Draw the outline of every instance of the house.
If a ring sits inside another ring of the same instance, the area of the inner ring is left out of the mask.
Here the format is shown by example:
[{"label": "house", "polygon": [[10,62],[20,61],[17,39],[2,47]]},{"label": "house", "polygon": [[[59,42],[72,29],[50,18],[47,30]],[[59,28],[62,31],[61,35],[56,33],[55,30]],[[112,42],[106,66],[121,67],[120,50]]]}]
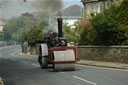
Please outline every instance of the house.
[{"label": "house", "polygon": [[21,15],[24,16],[30,19],[33,24],[37,23],[36,22],[36,20],[34,16],[34,15],[28,12],[24,13]]},{"label": "house", "polygon": [[23,13],[22,16],[25,16],[31,19],[35,18],[34,17],[33,15],[27,12],[28,13]]},{"label": "house", "polygon": [[2,10],[2,5],[0,3],[0,32],[3,32],[3,22],[2,19],[3,21],[2,17],[2,13],[1,8]]},{"label": "house", "polygon": [[122,1],[120,0],[81,0],[82,4],[83,2],[84,8],[84,13],[87,14],[94,13],[98,13],[103,11],[104,7],[108,8],[111,4],[111,3],[116,2]]},{"label": "house", "polygon": [[2,17],[0,17],[0,32],[3,32],[3,24]]},{"label": "house", "polygon": [[0,32],[3,32],[3,26],[0,25]]},{"label": "house", "polygon": [[81,6],[77,5],[73,5],[60,11],[55,13],[50,17],[55,18],[61,18],[59,17],[63,18],[63,22],[67,22],[69,26],[70,25],[73,25],[74,23],[75,22],[81,19],[82,19],[83,12],[83,8]]}]

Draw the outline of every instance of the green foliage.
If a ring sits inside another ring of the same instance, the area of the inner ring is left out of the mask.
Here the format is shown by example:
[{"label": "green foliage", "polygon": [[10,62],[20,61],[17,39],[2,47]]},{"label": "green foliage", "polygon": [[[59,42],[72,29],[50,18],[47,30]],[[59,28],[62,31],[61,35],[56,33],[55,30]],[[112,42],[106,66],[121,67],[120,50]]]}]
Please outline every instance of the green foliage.
[{"label": "green foliage", "polygon": [[73,28],[69,25],[67,24],[69,23],[65,22],[63,27],[64,29],[64,33],[66,38],[68,42],[74,42],[78,43],[79,38],[77,37],[79,37],[77,32],[75,28]]},{"label": "green foliage", "polygon": [[27,2],[27,0],[24,0],[24,2]]},{"label": "green foliage", "polygon": [[27,41],[29,45],[33,46],[34,45],[38,42],[45,40],[44,39],[44,34],[43,33],[45,32],[43,32],[46,28],[48,25],[48,23],[46,22],[42,22],[42,23],[38,25],[31,28],[32,29],[27,32],[22,33],[24,34],[22,37],[22,39],[24,42]]},{"label": "green foliage", "polygon": [[80,42],[79,40],[80,45],[81,44],[85,44],[88,45],[92,44],[95,31],[94,31],[92,26],[90,22],[91,17],[90,19],[89,17],[87,18],[85,17],[84,19],[80,21],[78,26],[79,26]]},{"label": "green foliage", "polygon": [[121,45],[128,45],[128,40],[126,40],[122,42]]},{"label": "green foliage", "polygon": [[128,0],[125,0],[119,4],[117,18],[118,16],[118,20],[119,22],[120,20],[119,25],[121,24],[126,25],[128,25]]},{"label": "green foliage", "polygon": [[3,36],[4,36],[2,31],[1,33],[0,31],[0,41],[3,41]]},{"label": "green foliage", "polygon": [[[104,11],[100,13],[97,13],[94,17],[94,15],[89,19],[91,24],[93,28],[91,31],[87,30],[89,28],[88,25],[84,27],[84,30],[81,35],[81,42],[79,42],[84,44],[101,45],[122,45],[127,44],[128,36],[128,6],[127,8],[128,4],[128,0],[125,0],[120,3],[112,4],[108,9],[104,9]],[[86,18],[85,21],[87,20]],[[87,42],[89,43],[86,43]]]},{"label": "green foliage", "polygon": [[42,40],[43,40],[43,34],[42,29],[41,29],[38,27],[34,27],[28,32],[31,32],[27,35],[27,39],[26,42],[27,40],[29,45],[34,45],[37,41]]},{"label": "green foliage", "polygon": [[11,40],[18,41],[20,40],[20,38],[22,31],[24,31],[25,29],[25,31],[29,28],[30,28],[32,24],[31,25],[31,21],[26,17],[22,16],[14,18],[13,18],[9,20],[7,24],[5,24],[3,29],[4,35],[4,40],[9,41]]},{"label": "green foliage", "polygon": [[89,36],[91,33],[92,32],[87,29],[83,30],[83,32],[81,34],[80,43],[83,44],[87,45],[91,44],[90,36]]},{"label": "green foliage", "polygon": [[38,24],[36,26],[34,22],[33,24],[33,21],[26,17],[22,16],[18,17],[17,17],[9,20],[7,24],[5,24],[3,30],[4,28],[3,32],[4,30],[4,40],[9,41],[15,41],[25,43],[23,42],[28,42],[29,45],[34,45],[36,42],[44,40],[43,39],[43,31],[48,25],[48,21],[44,20],[40,21],[40,23],[36,23]]},{"label": "green foliage", "polygon": [[112,5],[109,9],[105,9],[103,12],[98,14],[92,18],[91,23],[92,25],[95,29],[96,33],[96,37],[94,42],[96,42],[93,44],[104,45],[110,45],[115,44],[115,45],[119,44],[117,41],[118,37],[117,35],[118,31],[116,30],[115,30],[117,22],[118,23],[116,15],[118,11],[117,8],[119,8],[115,5]]}]

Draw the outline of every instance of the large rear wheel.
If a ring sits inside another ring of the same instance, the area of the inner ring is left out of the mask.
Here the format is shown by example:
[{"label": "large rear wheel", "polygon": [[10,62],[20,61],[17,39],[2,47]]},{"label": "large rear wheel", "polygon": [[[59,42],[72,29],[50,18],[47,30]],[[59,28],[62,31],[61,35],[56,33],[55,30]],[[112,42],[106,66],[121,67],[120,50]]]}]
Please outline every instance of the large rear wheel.
[{"label": "large rear wheel", "polygon": [[47,57],[42,57],[42,64],[41,68],[43,69],[47,69],[48,67],[48,61]]},{"label": "large rear wheel", "polygon": [[48,68],[48,60],[47,56],[40,56],[38,57],[38,61],[39,63],[41,68],[44,69]]}]

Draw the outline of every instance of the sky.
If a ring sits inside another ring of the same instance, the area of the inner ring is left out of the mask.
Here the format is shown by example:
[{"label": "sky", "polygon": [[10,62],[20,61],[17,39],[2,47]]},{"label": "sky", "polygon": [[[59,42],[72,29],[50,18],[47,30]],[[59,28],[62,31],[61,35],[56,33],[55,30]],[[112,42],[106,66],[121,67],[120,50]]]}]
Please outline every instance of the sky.
[{"label": "sky", "polygon": [[76,4],[82,6],[84,5],[81,3],[81,0],[62,0],[64,5],[64,8],[69,6],[72,5]]},{"label": "sky", "polygon": [[[31,6],[33,6],[32,2],[35,1],[35,2],[38,0],[27,0],[29,1],[25,3],[25,2],[22,1],[24,0],[0,0],[0,1],[2,5],[1,15],[4,19],[8,19],[16,16],[19,16],[23,13],[37,11],[39,10],[35,9],[33,9],[35,8]],[[82,6],[81,0],[62,0],[63,4],[63,8],[66,8],[72,5],[76,4]]]}]

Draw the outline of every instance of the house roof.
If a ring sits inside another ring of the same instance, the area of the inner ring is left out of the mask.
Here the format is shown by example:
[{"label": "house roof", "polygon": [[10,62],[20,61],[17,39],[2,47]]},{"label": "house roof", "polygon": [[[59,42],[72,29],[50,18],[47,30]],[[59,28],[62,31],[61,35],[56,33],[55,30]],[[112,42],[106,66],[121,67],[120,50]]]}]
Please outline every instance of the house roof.
[{"label": "house roof", "polygon": [[84,3],[89,2],[93,2],[98,1],[100,0],[82,0],[80,1]]},{"label": "house roof", "polygon": [[81,0],[81,2],[86,3],[94,2],[103,1],[109,1],[107,0]]},{"label": "house roof", "polygon": [[54,17],[58,17],[67,18],[81,18],[83,13],[82,9],[83,10],[84,9],[80,6],[76,5],[73,5],[60,11],[55,13],[56,14],[53,14]]},{"label": "house roof", "polygon": [[33,17],[33,15],[27,12],[27,13],[22,14],[22,16],[31,17]]}]

